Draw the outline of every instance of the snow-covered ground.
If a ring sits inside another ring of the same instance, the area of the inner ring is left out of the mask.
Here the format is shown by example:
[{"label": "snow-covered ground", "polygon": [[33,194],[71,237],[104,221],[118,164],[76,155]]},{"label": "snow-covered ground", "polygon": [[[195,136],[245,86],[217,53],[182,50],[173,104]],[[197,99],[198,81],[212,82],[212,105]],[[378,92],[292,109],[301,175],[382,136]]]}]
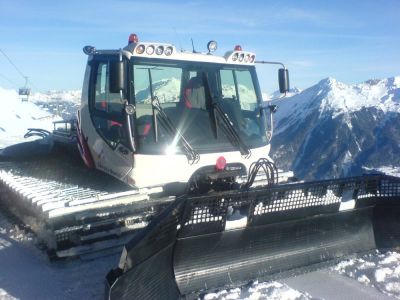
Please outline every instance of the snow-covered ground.
[{"label": "snow-covered ground", "polygon": [[204,296],[204,300],[247,299],[251,300],[254,299],[287,300],[292,299],[301,300],[312,299],[316,299],[312,297],[312,296],[305,292],[300,292],[296,290],[291,288],[285,284],[276,281],[270,282],[260,282],[256,281],[243,288],[238,288],[227,290],[223,290],[216,293],[209,293]]},{"label": "snow-covered ground", "polygon": [[399,177],[400,177],[400,167],[392,166],[383,166],[375,168],[372,168],[366,167],[364,165],[363,169],[368,173],[377,173],[375,172],[381,173],[392,176]]},{"label": "snow-covered ground", "polygon": [[375,253],[370,253],[356,258],[345,260],[336,265],[333,269],[341,274],[344,274],[366,285],[369,285],[374,287],[386,294],[400,299],[400,253],[391,251],[381,252],[377,250]]},{"label": "snow-covered ground", "polygon": [[381,172],[385,174],[393,176],[400,177],[400,167],[388,166],[382,166],[384,167],[377,168],[377,171]]},{"label": "snow-covered ground", "polygon": [[20,299],[104,299],[104,284],[105,276],[109,270],[118,264],[119,255],[103,257],[88,261],[79,260],[50,262],[49,261],[45,252],[40,250],[36,245],[35,237],[21,230],[16,226],[10,224],[2,214],[0,209],[0,300]]}]

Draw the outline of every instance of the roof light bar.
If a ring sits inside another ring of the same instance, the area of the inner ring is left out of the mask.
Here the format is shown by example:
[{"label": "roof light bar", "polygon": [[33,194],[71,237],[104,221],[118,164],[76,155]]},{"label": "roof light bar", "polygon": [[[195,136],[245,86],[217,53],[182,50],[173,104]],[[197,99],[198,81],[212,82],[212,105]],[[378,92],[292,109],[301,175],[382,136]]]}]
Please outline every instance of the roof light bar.
[{"label": "roof light bar", "polygon": [[156,55],[161,56],[161,55],[170,56],[174,51],[174,49],[172,45],[166,44],[160,45],[162,44],[152,43],[141,43],[134,46],[133,50],[136,54],[150,56]]},{"label": "roof light bar", "polygon": [[225,58],[227,62],[245,64],[254,64],[255,62],[255,54],[250,52],[244,51],[240,51],[236,50],[234,51],[230,51],[225,54]]}]

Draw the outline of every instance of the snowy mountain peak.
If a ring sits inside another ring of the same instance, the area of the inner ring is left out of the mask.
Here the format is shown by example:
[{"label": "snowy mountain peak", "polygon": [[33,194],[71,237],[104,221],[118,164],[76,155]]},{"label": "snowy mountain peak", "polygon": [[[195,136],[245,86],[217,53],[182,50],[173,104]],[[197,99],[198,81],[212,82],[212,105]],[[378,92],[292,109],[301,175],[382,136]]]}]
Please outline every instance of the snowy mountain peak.
[{"label": "snowy mountain peak", "polygon": [[279,100],[277,103],[279,107],[276,117],[277,122],[284,120],[277,129],[279,131],[308,117],[313,112],[318,111],[321,118],[327,116],[335,118],[341,115],[356,112],[366,108],[375,108],[383,113],[392,112],[400,113],[400,76],[383,79],[375,79],[354,85],[349,85],[341,82],[331,77],[326,78],[322,80],[315,85],[293,96]]},{"label": "snowy mountain peak", "polygon": [[323,79],[318,83],[316,85],[320,91],[320,95],[321,94],[324,92],[326,93],[343,90],[348,88],[350,86],[344,83],[343,83],[332,77],[328,77],[324,79]]},{"label": "snowy mountain peak", "polygon": [[388,89],[396,88],[400,88],[400,76],[396,76],[392,77],[384,79],[372,79],[368,80],[363,83],[364,84],[371,86],[382,85],[386,85]]},{"label": "snowy mountain peak", "polygon": [[331,77],[328,77],[323,79],[316,85],[322,86],[331,87],[337,84],[338,82],[335,78]]},{"label": "snowy mountain peak", "polygon": [[287,93],[285,98],[283,93],[282,95],[279,90],[276,91],[271,95],[264,93],[263,94],[263,100],[266,101],[272,101],[280,99],[284,99],[288,97],[291,97],[298,94],[302,92],[302,90],[296,87],[292,87],[294,88],[290,88],[288,93]]}]

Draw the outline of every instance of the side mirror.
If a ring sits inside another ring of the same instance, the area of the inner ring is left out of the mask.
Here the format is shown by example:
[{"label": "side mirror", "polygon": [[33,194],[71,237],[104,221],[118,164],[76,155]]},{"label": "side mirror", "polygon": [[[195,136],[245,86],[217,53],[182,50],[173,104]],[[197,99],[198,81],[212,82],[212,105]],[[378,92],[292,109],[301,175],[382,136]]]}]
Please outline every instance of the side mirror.
[{"label": "side mirror", "polygon": [[281,69],[283,68],[279,69],[278,73],[279,87],[280,93],[285,93],[289,92],[289,73],[288,69]]},{"label": "side mirror", "polygon": [[111,61],[109,67],[110,68],[109,72],[109,89],[111,93],[119,93],[120,91],[125,89],[125,84],[126,80],[125,75],[125,65],[124,61]]}]

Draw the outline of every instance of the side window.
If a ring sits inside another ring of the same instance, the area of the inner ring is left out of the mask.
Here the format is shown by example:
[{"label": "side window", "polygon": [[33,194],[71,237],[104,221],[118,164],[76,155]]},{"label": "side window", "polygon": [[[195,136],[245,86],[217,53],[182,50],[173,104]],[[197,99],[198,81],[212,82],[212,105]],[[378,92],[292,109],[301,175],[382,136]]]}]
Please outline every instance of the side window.
[{"label": "side window", "polygon": [[109,60],[99,61],[94,76],[95,83],[94,90],[94,94],[92,98],[92,110],[93,114],[92,119],[95,127],[97,131],[101,136],[111,147],[115,147],[119,143],[123,142],[124,138],[124,133],[122,121],[123,115],[122,113],[124,106],[119,93],[111,93],[109,90]]},{"label": "side window", "polygon": [[96,110],[98,110],[110,113],[120,114],[124,106],[120,98],[119,93],[109,93],[109,61],[101,62],[98,65],[96,77],[95,100],[95,106]]}]

